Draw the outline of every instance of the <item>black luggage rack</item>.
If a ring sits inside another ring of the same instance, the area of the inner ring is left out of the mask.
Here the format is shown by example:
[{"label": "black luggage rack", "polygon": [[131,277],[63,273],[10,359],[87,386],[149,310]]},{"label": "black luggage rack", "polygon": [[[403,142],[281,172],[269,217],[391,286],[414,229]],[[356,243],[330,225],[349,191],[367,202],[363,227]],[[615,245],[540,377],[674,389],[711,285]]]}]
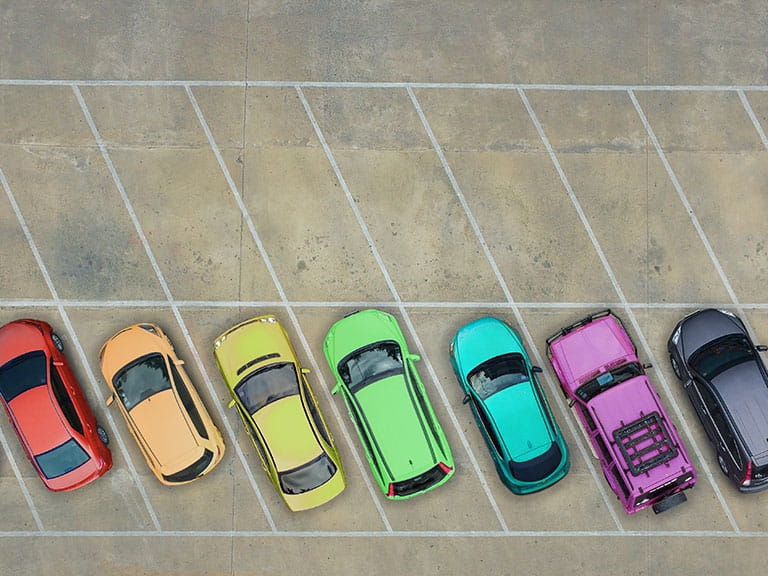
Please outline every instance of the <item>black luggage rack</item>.
[{"label": "black luggage rack", "polygon": [[[614,431],[613,436],[622,453],[632,475],[637,476],[673,459],[678,455],[678,451],[660,417],[658,412],[654,411]],[[653,443],[639,450],[635,447],[649,439],[653,439]],[[654,456],[643,461],[643,456],[655,451],[659,453]],[[633,436],[639,432],[643,432],[639,435]]]}]

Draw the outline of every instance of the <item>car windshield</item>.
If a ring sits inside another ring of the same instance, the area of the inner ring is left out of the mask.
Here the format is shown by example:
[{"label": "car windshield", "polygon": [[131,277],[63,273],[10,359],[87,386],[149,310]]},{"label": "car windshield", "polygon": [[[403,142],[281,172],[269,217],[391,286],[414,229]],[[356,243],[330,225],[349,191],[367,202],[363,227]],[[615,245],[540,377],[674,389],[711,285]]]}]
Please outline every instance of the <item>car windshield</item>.
[{"label": "car windshield", "polygon": [[38,465],[47,479],[51,479],[56,478],[74,470],[82,465],[89,460],[89,456],[85,451],[74,439],[70,440],[44,453],[37,455],[35,459]]},{"label": "car windshield", "polygon": [[47,375],[45,354],[41,351],[35,351],[16,358],[8,362],[0,368],[0,393],[6,402],[10,402],[13,398],[30,389],[45,384]]},{"label": "car windshield", "polygon": [[319,457],[302,466],[279,474],[281,487],[286,494],[300,494],[315,489],[330,480],[337,470],[336,466],[326,453],[322,453]]},{"label": "car windshield", "polygon": [[583,385],[576,390],[576,395],[585,402],[587,402],[602,392],[625,381],[643,374],[643,367],[637,362],[630,362],[600,374]]},{"label": "car windshield", "polygon": [[543,454],[531,460],[523,462],[509,461],[509,467],[514,477],[523,482],[535,482],[543,480],[549,476],[556,470],[562,459],[562,453],[557,443],[552,443],[551,447]]},{"label": "car windshield", "polygon": [[468,382],[483,401],[495,393],[513,385],[529,381],[529,376],[524,357],[520,354],[514,353],[499,356],[485,362],[473,370],[468,377]]},{"label": "car windshield", "polygon": [[355,351],[340,362],[338,368],[339,374],[344,382],[349,386],[350,391],[354,392],[367,385],[387,377],[403,373],[403,364],[400,346],[395,341],[382,341]]},{"label": "car windshield", "polygon": [[171,389],[171,382],[169,377],[165,360],[161,354],[155,353],[140,358],[121,369],[116,375],[113,380],[114,387],[120,400],[129,411],[144,400],[162,391]]},{"label": "car windshield", "polygon": [[729,335],[706,345],[692,355],[690,362],[692,369],[707,380],[711,381],[722,373],[742,363],[756,359],[754,350],[745,336],[741,335]]},{"label": "car windshield", "polygon": [[235,387],[235,392],[249,414],[253,414],[261,408],[272,402],[284,397],[294,395],[299,393],[297,373],[294,364],[289,362],[270,365],[247,376]]}]

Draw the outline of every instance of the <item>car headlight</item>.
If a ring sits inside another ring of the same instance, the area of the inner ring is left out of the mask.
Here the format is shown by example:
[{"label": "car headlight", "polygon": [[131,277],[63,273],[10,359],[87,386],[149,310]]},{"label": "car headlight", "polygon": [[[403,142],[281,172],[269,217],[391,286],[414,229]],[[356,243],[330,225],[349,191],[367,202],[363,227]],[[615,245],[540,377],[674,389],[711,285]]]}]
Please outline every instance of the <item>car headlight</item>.
[{"label": "car headlight", "polygon": [[218,349],[226,338],[226,336],[223,336],[219,338],[219,339],[215,341],[214,346],[217,350]]},{"label": "car headlight", "polygon": [[676,347],[678,343],[680,338],[681,332],[681,330],[679,326],[674,332],[671,338],[672,343],[673,343]]},{"label": "car headlight", "polygon": [[718,309],[718,313],[719,312],[729,316],[733,318],[736,318],[736,315],[733,313],[727,310],[723,309]]}]

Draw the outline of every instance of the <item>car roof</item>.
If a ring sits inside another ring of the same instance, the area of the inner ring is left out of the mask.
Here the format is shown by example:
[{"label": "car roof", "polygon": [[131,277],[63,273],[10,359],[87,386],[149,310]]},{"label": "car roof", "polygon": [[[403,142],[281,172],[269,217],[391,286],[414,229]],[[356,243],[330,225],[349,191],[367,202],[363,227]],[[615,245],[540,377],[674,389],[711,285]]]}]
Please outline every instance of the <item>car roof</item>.
[{"label": "car roof", "polygon": [[510,458],[517,462],[523,462],[541,455],[552,445],[553,437],[549,423],[542,409],[541,403],[532,382],[528,381],[510,386],[492,395],[485,400],[484,404],[497,429]]},{"label": "car roof", "polygon": [[256,412],[252,417],[255,423],[261,432],[267,444],[278,471],[283,472],[304,465],[320,455],[323,451],[308,420],[300,395],[294,394],[275,401],[268,404]]},{"label": "car roof", "polygon": [[375,446],[386,468],[392,476],[393,482],[415,476],[434,466],[439,459],[438,448],[432,441],[428,425],[425,420],[427,416],[422,413],[410,391],[403,375],[395,375],[377,381],[362,388],[354,394],[355,401],[362,411],[374,441]]},{"label": "car roof", "polygon": [[720,374],[712,380],[712,384],[719,394],[726,409],[736,425],[749,453],[755,457],[768,456],[768,388],[762,372],[756,362],[743,362]]},{"label": "car roof", "polygon": [[69,440],[72,436],[55,407],[51,392],[48,385],[42,385],[31,389],[15,397],[8,405],[31,452],[36,455],[47,451]]}]

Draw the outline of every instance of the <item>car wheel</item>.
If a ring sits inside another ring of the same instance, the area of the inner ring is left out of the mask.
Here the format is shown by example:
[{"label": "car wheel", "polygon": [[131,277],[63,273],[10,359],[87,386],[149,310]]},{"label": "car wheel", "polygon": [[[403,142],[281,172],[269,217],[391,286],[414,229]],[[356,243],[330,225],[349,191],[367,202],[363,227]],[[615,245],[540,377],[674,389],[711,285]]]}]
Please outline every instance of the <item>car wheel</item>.
[{"label": "car wheel", "polygon": [[670,355],[670,360],[672,367],[674,373],[677,378],[682,381],[682,379],[683,379],[681,370],[674,356],[675,355]]},{"label": "car wheel", "polygon": [[97,424],[96,428],[99,438],[104,445],[107,446],[109,445],[109,437],[105,429],[99,425]]},{"label": "car wheel", "polygon": [[727,476],[729,476],[729,472],[725,461],[722,455],[718,453],[717,458],[719,466],[723,473]]},{"label": "car wheel", "polygon": [[678,492],[664,498],[652,506],[654,513],[659,514],[688,500],[684,492]]},{"label": "car wheel", "polygon": [[53,343],[57,350],[62,351],[63,351],[64,348],[63,343],[61,339],[56,333],[52,332],[51,335],[51,339]]}]

